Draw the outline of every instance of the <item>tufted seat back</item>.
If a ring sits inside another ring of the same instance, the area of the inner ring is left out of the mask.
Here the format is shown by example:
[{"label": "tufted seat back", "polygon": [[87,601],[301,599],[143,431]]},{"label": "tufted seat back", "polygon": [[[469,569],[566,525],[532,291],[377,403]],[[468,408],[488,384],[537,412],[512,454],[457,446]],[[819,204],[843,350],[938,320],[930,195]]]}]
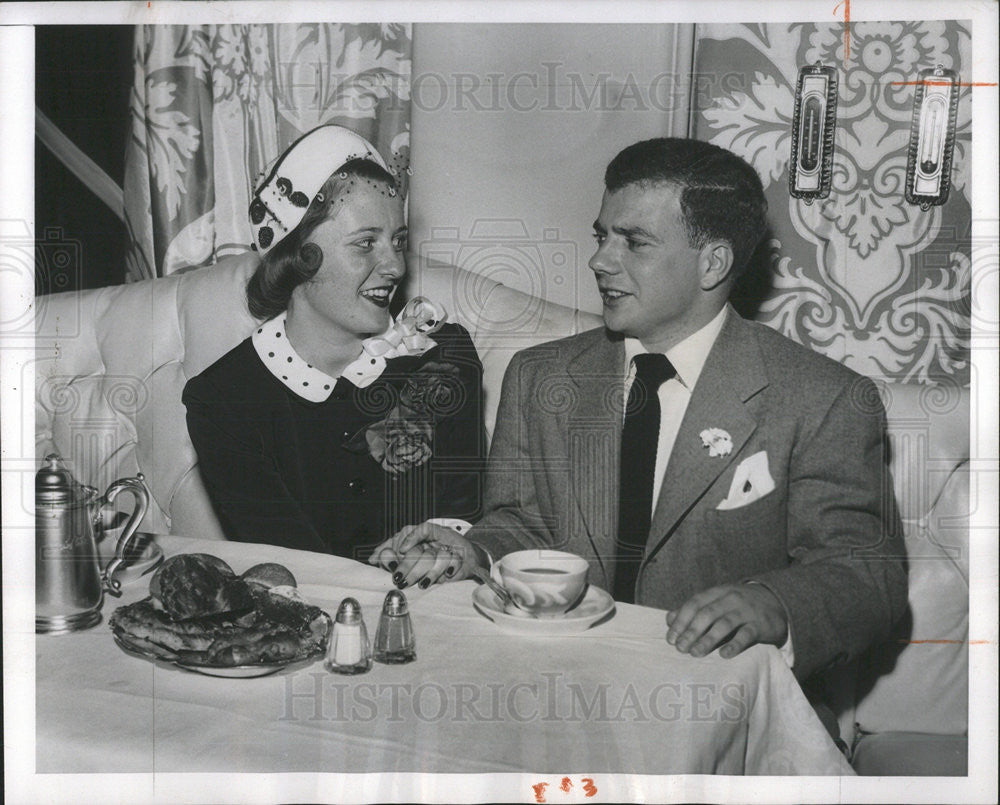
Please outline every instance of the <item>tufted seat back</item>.
[{"label": "tufted seat back", "polygon": [[894,384],[884,388],[892,450],[892,470],[903,523],[909,575],[909,608],[888,641],[874,648],[860,665],[854,695],[854,765],[860,774],[963,775],[967,773],[969,618],[970,478],[970,392],[954,385],[923,386]]},{"label": "tufted seat back", "polygon": [[[151,507],[142,526],[147,531],[207,537],[222,535],[196,468],[196,456],[188,437],[181,393],[185,383],[247,337],[256,323],[245,307],[245,285],[259,262],[254,253],[228,258],[212,267],[133,284],[39,297],[36,315],[36,458],[55,450],[69,462],[77,479],[103,490],[116,478],[142,472],[152,493]],[[487,429],[492,433],[501,380],[508,361],[517,349],[598,325],[599,317],[543,301],[456,267],[411,259],[405,295],[423,294],[445,305],[452,319],[470,330],[483,359]]]},{"label": "tufted seat back", "polygon": [[189,439],[180,394],[186,380],[204,369],[250,333],[254,323],[243,301],[243,288],[256,260],[239,258],[218,271],[198,271],[145,282],[40,298],[36,314],[36,457],[54,450],[68,460],[77,478],[102,490],[115,478],[142,472],[153,495],[144,530],[215,536],[221,535],[195,467],[195,455]]}]

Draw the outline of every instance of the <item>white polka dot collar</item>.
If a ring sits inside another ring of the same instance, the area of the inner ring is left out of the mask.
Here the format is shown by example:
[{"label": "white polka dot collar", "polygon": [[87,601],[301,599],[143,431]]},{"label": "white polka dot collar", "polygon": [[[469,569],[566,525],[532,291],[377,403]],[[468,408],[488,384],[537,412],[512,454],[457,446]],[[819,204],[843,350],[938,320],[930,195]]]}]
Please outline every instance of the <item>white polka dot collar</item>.
[{"label": "white polka dot collar", "polygon": [[[292,392],[310,402],[319,403],[328,400],[338,380],[307,363],[293,348],[285,332],[285,315],[283,314],[260,325],[252,336],[253,346],[267,369]],[[380,376],[386,367],[386,359],[403,353],[397,350],[396,354],[373,355],[364,349],[359,357],[345,368],[341,376],[359,388],[365,388]],[[433,340],[427,339],[420,350],[409,350],[408,354],[419,353],[436,344]],[[367,339],[365,344],[376,339]]]}]

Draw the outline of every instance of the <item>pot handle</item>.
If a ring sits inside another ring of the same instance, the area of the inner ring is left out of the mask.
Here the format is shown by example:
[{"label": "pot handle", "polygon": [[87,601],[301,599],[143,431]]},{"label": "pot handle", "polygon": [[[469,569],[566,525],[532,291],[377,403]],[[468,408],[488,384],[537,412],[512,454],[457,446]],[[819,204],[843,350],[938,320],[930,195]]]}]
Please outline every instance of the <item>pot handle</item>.
[{"label": "pot handle", "polygon": [[114,576],[115,571],[123,564],[133,538],[148,508],[149,502],[149,492],[142,473],[138,473],[135,477],[118,480],[111,484],[100,503],[100,508],[113,502],[121,491],[128,491],[135,497],[136,505],[117,543],[114,557],[102,574],[104,589],[111,595],[117,597],[121,596],[121,584]]}]

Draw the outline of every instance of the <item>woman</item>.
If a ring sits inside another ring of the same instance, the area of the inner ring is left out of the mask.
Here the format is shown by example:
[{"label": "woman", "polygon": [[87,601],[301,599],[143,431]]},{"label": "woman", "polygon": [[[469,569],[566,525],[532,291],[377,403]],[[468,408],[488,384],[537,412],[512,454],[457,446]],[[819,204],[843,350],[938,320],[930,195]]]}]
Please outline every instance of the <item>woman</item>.
[{"label": "woman", "polygon": [[198,455],[200,471],[227,536],[233,540],[268,543],[365,559],[373,546],[402,527],[433,518],[450,517],[474,520],[479,508],[479,470],[484,452],[481,395],[482,366],[467,332],[457,325],[442,325],[445,313],[425,300],[411,300],[394,323],[388,309],[395,290],[405,274],[406,231],[402,201],[382,159],[368,142],[345,128],[324,125],[301,138],[282,155],[255,192],[249,211],[256,248],[263,257],[247,288],[248,309],[263,322],[247,339],[187,384],[183,394],[190,436]]}]

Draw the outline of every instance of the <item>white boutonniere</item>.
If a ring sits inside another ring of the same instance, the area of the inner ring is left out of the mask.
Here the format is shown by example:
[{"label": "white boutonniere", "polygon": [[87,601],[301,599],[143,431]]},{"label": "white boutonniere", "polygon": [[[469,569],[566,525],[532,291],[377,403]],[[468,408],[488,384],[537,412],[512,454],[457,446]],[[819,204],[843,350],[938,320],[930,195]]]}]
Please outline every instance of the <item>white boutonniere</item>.
[{"label": "white boutonniere", "polygon": [[733,446],[730,434],[725,430],[718,428],[709,428],[704,430],[699,434],[702,441],[703,446],[707,448],[711,457],[724,457],[731,453]]}]

